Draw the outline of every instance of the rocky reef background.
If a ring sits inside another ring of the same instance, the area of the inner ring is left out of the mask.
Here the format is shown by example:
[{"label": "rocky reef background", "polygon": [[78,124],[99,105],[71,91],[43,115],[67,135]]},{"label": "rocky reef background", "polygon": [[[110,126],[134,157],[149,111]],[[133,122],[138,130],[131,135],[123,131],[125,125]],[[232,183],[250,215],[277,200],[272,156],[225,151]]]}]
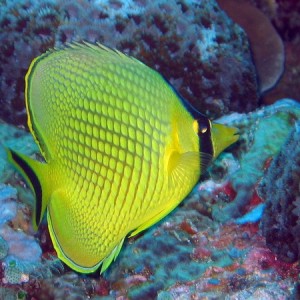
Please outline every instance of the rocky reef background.
[{"label": "rocky reef background", "polygon": [[[0,299],[187,299],[298,299],[300,295],[299,281],[300,167],[299,138],[300,100],[300,63],[299,48],[300,6],[296,0],[222,0],[214,1],[172,0],[166,1],[122,0],[48,0],[44,1],[22,0],[15,1],[1,0],[0,10],[0,144]],[[33,196],[20,175],[7,163],[4,145],[34,157],[39,152],[26,127],[26,115],[24,101],[24,77],[32,59],[51,47],[63,47],[64,43],[82,41],[103,43],[136,57],[164,75],[184,97],[202,112],[222,123],[238,127],[241,139],[217,159],[187,199],[172,213],[159,223],[137,237],[127,240],[116,262],[101,276],[97,273],[87,276],[72,271],[56,258],[45,221],[37,233],[32,230],[31,219]]]},{"label": "rocky reef background", "polygon": [[[299,17],[300,5],[299,1],[271,0],[218,0],[218,2],[232,18],[236,21],[242,18],[251,20],[250,24],[244,28],[246,31],[250,41],[252,51],[256,53],[256,68],[258,72],[262,74],[263,82],[273,82],[272,89],[260,95],[260,103],[265,104],[271,104],[281,98],[288,97],[299,101],[300,59],[298,54],[300,50],[300,37],[299,30],[300,24]],[[284,68],[280,65],[284,60]],[[245,14],[241,14],[243,11],[247,13],[245,18]]]},{"label": "rocky reef background", "polygon": [[0,51],[0,99],[2,107],[0,118],[14,124],[24,124],[26,119],[24,104],[24,77],[32,59],[49,48],[59,47],[69,42],[76,41],[100,42],[110,47],[116,48],[137,58],[157,70],[169,80],[179,92],[199,109],[213,117],[218,117],[229,111],[249,111],[257,107],[258,101],[256,76],[246,35],[242,29],[233,23],[219,7],[215,1],[179,1],[171,0],[145,1],[141,0],[131,1],[93,1],[53,0],[41,1],[19,0],[17,1],[6,1],[1,10],[0,21],[1,28],[0,35],[1,44]]}]

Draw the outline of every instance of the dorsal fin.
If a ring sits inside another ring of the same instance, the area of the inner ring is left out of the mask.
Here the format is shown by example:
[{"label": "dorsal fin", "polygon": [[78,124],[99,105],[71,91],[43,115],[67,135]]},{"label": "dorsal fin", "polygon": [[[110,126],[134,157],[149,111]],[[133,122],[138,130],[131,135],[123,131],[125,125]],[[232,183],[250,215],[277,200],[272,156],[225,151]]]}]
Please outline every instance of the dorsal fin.
[{"label": "dorsal fin", "polygon": [[204,114],[200,113],[195,107],[182,96],[174,87],[165,76],[161,75],[162,77],[167,83],[172,90],[180,100],[183,105],[188,112],[193,116],[193,118],[198,120],[204,118],[208,119],[207,118]]}]

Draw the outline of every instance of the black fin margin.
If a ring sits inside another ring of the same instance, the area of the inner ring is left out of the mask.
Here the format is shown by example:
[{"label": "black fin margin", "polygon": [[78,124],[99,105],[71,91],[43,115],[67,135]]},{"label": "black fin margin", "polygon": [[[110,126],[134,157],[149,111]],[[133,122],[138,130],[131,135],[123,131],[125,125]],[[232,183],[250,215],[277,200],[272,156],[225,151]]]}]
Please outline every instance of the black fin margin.
[{"label": "black fin margin", "polygon": [[200,113],[197,109],[193,107],[193,105],[188,102],[173,86],[168,80],[165,76],[160,74],[165,82],[167,83],[172,90],[177,96],[180,100],[183,105],[186,109],[194,118],[195,119],[207,118],[204,114]]}]

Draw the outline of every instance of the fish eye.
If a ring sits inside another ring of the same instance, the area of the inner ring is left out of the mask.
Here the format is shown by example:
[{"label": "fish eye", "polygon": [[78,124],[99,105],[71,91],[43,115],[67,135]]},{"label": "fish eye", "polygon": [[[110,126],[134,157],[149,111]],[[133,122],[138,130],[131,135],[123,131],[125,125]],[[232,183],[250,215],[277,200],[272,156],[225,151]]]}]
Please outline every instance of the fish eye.
[{"label": "fish eye", "polygon": [[200,123],[200,120],[195,120],[193,124],[193,126],[194,132],[198,134],[199,135],[201,135],[207,133],[209,129],[207,124]]},{"label": "fish eye", "polygon": [[197,119],[198,129],[198,135],[200,136],[210,134],[210,130],[211,126],[210,121],[207,117],[203,116],[201,116]]},{"label": "fish eye", "polygon": [[208,129],[208,127],[206,126],[202,126],[199,128],[199,132],[202,134],[206,133]]}]

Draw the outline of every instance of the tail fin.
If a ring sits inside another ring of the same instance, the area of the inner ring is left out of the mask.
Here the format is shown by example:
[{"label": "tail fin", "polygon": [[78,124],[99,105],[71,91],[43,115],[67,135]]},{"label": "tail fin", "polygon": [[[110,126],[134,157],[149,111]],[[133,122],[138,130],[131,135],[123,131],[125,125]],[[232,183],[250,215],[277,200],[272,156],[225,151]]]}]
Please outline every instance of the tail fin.
[{"label": "tail fin", "polygon": [[13,150],[6,148],[7,155],[8,157],[8,161],[13,164],[16,168],[22,175],[34,193],[36,197],[32,219],[34,229],[37,230],[38,227],[43,217],[49,198],[49,191],[45,190],[45,186],[47,171],[47,164],[41,163]]}]

